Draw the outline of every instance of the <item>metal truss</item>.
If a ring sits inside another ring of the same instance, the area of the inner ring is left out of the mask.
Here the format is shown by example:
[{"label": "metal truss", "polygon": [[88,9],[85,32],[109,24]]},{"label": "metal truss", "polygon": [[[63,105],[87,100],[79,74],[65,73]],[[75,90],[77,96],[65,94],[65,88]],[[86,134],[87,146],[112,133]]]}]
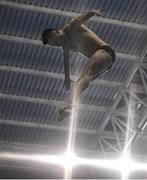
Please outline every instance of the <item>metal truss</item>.
[{"label": "metal truss", "polygon": [[128,87],[136,72],[139,66],[139,63],[143,61],[144,55],[145,57],[146,52],[142,52],[141,56],[138,59],[136,63],[134,63],[134,67],[133,65],[131,72],[130,70],[130,74],[127,79],[124,85],[125,86],[120,88],[122,88],[119,93],[118,93],[114,103],[112,107],[112,109],[108,114],[108,115],[100,127],[100,130],[103,130],[106,126],[109,121],[110,117],[110,116],[117,107],[118,103],[119,103],[123,96],[127,91]]},{"label": "metal truss", "polygon": [[139,70],[141,78],[143,85],[144,88],[146,93],[147,93],[147,56],[146,58],[146,62],[144,59],[144,61],[140,63]]},{"label": "metal truss", "polygon": [[[118,114],[114,112],[111,116],[111,120],[110,120],[112,125],[114,134],[116,138],[115,144],[114,141],[112,146],[111,141],[109,141],[109,144],[107,143],[113,151],[120,151],[121,154],[121,151],[126,151],[136,139],[137,137],[142,135],[143,134],[143,130],[147,127],[147,104],[146,104],[141,100],[138,98],[136,101],[136,105],[137,105],[140,104],[145,107],[145,112],[144,110],[142,117],[140,114],[140,117],[136,117],[135,111],[136,112],[138,107],[136,106],[136,110],[135,108],[134,110],[132,106],[130,106],[129,101],[128,102],[126,98],[126,102],[128,106],[128,112],[127,110],[128,116],[127,115],[124,119],[124,115],[122,120],[121,118],[121,114]],[[118,134],[120,133],[124,135],[124,139],[119,139],[119,138]],[[107,151],[107,149],[103,148],[100,149],[103,151]],[[135,98],[131,95],[130,93],[130,98]],[[126,94],[123,95],[126,97]],[[115,147],[115,149],[113,148],[111,147]],[[98,141],[100,141],[99,138]],[[125,109],[126,111],[126,106]],[[129,111],[131,110],[132,112]]]},{"label": "metal truss", "polygon": [[133,133],[132,134],[128,140],[124,147],[124,151],[123,149],[124,152],[128,150],[131,145],[132,143],[133,145],[133,142],[138,138],[136,137],[141,136],[144,130],[147,126],[147,109],[144,113],[143,117],[140,122],[135,132]]},{"label": "metal truss", "polygon": [[[146,71],[142,69],[147,67],[146,66],[146,62],[143,61],[144,56],[145,58],[145,53],[143,53],[142,57],[139,64],[139,60],[138,59],[138,63],[132,70],[133,75],[130,74],[130,80],[128,77],[128,80],[126,84],[126,88],[122,90],[122,93],[115,102],[112,108],[115,107],[114,109],[115,110],[110,112],[108,117],[106,117],[101,130],[104,130],[108,123],[108,122],[111,123],[116,139],[116,143],[110,144],[109,145],[112,150],[117,151],[126,151],[131,145],[135,140],[140,135],[147,125],[147,97],[147,90],[146,92],[147,85],[147,81],[145,80],[147,76]],[[142,78],[142,84],[145,90],[142,92],[144,96],[143,98],[139,97],[138,93],[133,91],[132,88],[128,88],[128,86],[131,81],[132,80],[137,69],[139,69],[141,80]],[[123,98],[125,103],[121,109],[117,109],[119,108],[117,107],[121,99]],[[142,105],[144,110],[143,115],[142,114],[141,112],[139,116],[136,116],[137,111]],[[125,136],[124,141],[120,140],[118,136],[119,132],[120,132]],[[102,147],[102,151],[105,151],[104,147],[103,149]],[[121,117],[122,115],[123,119],[122,121]],[[115,149],[111,148],[115,146]],[[119,113],[121,111],[124,113]],[[98,142],[100,141],[98,138]],[[125,116],[125,121],[124,119]]]}]

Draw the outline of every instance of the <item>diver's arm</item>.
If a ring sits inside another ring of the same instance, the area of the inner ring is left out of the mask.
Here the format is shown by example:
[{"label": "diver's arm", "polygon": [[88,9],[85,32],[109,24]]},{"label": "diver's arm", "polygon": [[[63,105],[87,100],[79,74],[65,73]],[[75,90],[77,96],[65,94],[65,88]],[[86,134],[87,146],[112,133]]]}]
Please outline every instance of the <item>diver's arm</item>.
[{"label": "diver's arm", "polygon": [[69,56],[69,49],[65,47],[63,47],[63,51],[64,61],[64,68],[65,78],[64,82],[65,88],[67,91],[70,90],[71,81],[70,80],[70,71]]},{"label": "diver's arm", "polygon": [[66,27],[62,30],[66,30],[66,28],[73,30],[78,29],[76,28],[80,27],[80,25],[84,23],[93,16],[101,16],[104,10],[92,10],[90,11],[89,11],[74,18],[73,18],[69,24],[65,26]]}]

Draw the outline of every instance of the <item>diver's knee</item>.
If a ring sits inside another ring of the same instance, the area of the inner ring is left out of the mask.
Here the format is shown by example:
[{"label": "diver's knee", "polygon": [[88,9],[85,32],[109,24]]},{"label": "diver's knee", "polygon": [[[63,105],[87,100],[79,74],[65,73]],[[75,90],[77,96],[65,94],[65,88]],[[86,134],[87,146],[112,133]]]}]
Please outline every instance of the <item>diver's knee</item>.
[{"label": "diver's knee", "polygon": [[82,81],[82,82],[79,87],[80,92],[84,91],[85,90],[89,87],[90,83],[90,81],[89,80],[86,80]]},{"label": "diver's knee", "polygon": [[84,80],[90,82],[93,78],[93,77],[92,73],[88,73],[90,74],[85,75],[84,79],[86,79]]},{"label": "diver's knee", "polygon": [[84,73],[78,78],[77,82],[88,81],[90,82],[91,81],[93,77],[92,78],[92,73]]}]

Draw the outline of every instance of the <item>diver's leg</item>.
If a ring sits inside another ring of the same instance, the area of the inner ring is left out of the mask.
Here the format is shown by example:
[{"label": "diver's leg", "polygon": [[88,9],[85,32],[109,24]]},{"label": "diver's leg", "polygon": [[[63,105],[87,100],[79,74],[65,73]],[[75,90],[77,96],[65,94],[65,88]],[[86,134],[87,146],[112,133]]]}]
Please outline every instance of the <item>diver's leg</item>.
[{"label": "diver's leg", "polygon": [[69,98],[69,102],[72,102],[74,98],[75,103],[76,102],[80,99],[79,98],[84,91],[89,87],[91,81],[95,80],[101,73],[106,71],[108,68],[112,66],[112,59],[111,55],[104,50],[100,49],[102,50],[99,50],[92,56],[90,60],[81,73],[78,79],[75,83],[70,94]]},{"label": "diver's leg", "polygon": [[79,98],[84,91],[89,87],[91,81],[95,79],[105,70],[109,68],[112,64],[112,59],[111,55],[104,50],[100,49],[102,50],[99,50],[93,55],[88,63],[83,70],[78,79],[75,83],[70,94],[69,99],[66,103],[64,107],[62,107],[59,111],[60,114],[64,113],[64,111],[70,111],[71,108],[73,104],[73,102],[76,103],[79,99]]}]

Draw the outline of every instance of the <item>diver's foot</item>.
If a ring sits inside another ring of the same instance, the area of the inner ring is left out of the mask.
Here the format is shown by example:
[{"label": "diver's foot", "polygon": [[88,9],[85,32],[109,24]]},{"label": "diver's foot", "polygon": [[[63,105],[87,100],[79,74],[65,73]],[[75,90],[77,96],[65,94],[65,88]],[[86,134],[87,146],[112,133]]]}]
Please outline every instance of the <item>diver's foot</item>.
[{"label": "diver's foot", "polygon": [[68,108],[61,108],[60,110],[59,108],[58,120],[61,121],[66,118],[70,116],[71,114],[71,107],[70,109]]}]

